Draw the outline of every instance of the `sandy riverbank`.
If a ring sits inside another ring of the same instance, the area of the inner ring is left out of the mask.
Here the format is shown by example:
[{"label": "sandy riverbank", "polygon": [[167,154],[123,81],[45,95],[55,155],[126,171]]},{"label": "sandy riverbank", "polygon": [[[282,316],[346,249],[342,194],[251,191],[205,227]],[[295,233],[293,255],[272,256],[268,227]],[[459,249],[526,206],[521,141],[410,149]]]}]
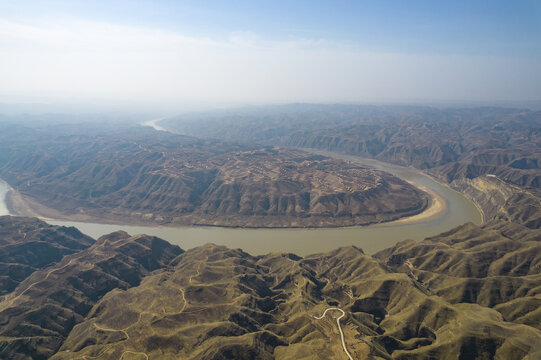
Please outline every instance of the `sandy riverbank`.
[{"label": "sandy riverbank", "polygon": [[[431,202],[429,206],[422,212],[415,215],[403,217],[399,219],[384,223],[386,225],[393,225],[412,224],[424,222],[445,215],[447,211],[447,200],[437,192],[415,181],[405,179],[399,176],[395,175],[413,186],[429,195]],[[329,157],[350,161],[377,168],[374,163],[384,164],[386,166],[400,167],[400,166],[387,163],[383,163],[373,159],[366,159],[351,155],[336,153],[328,151],[318,150],[307,148],[300,148],[302,150]],[[441,182],[432,176],[412,167],[403,167],[403,168],[430,178],[432,181],[450,189],[449,185]],[[379,168],[381,170],[389,172],[389,169]]]},{"label": "sandy riverbank", "polygon": [[431,199],[430,205],[422,212],[416,215],[411,216],[402,218],[397,220],[386,223],[387,225],[400,224],[412,224],[429,220],[442,216],[446,213],[447,209],[447,202],[441,195],[434,191],[429,189],[421,184],[411,181],[407,181],[407,182],[429,195]]},{"label": "sandy riverbank", "polygon": [[[54,219],[54,217],[47,217],[43,216],[39,211],[46,207],[41,205],[36,202],[24,197],[17,191],[10,187],[6,195],[5,199],[5,203],[8,210],[11,215],[21,216],[36,217],[40,219],[45,221]],[[45,208],[49,211],[54,211],[53,209]]]},{"label": "sandy riverbank", "polygon": [[[10,188],[5,200],[9,213],[14,215],[36,217],[45,221],[69,221],[110,224],[117,224],[122,223],[137,226],[153,226],[180,227],[191,226],[184,224],[157,224],[151,221],[146,222],[142,221],[136,221],[132,218],[127,219],[111,218],[99,218],[82,213],[67,215],[44,205],[27,196],[24,196],[14,189]],[[395,220],[379,223],[387,225],[396,225],[421,223],[444,215],[446,211],[446,200],[439,194],[418,183],[412,181],[406,180],[408,183],[426,193],[430,196],[430,205],[423,211],[415,215],[405,217]],[[329,228],[352,227],[364,227],[377,224],[372,222],[371,224],[361,225],[329,227]],[[285,227],[276,227],[277,229],[298,228],[313,228],[311,227]],[[207,227],[212,225],[204,224],[199,226]],[[313,227],[314,229],[321,228],[328,228],[327,227]],[[265,227],[261,229],[273,229]],[[228,226],[217,226],[226,228]]]},{"label": "sandy riverbank", "polygon": [[[6,196],[6,206],[11,214],[37,217],[43,220],[55,220],[110,224],[124,224],[144,226],[158,226],[175,227],[198,226],[190,223],[180,224],[170,223],[166,224],[153,221],[142,221],[135,216],[111,216],[104,218],[93,216],[82,211],[74,213],[68,215],[40,203],[28,196],[24,196],[10,187],[10,190]],[[447,200],[439,193],[417,182],[410,179],[402,179],[430,196],[430,202],[426,209],[417,214],[403,217],[395,220],[380,222],[375,222],[357,225],[331,226],[288,226],[266,227],[248,227],[251,228],[261,228],[265,229],[278,228],[309,228],[364,227],[376,224],[389,225],[399,225],[423,223],[439,217],[444,216],[447,212]],[[346,157],[349,161],[364,163],[363,159],[346,155],[320,151],[311,151],[335,158],[342,158]],[[156,126],[155,122],[162,119],[155,119],[144,123],[148,126]],[[229,227],[209,224],[200,224],[199,226],[208,226]],[[415,172],[423,175],[428,176],[420,171],[415,169]],[[434,182],[437,180],[431,178]]]}]

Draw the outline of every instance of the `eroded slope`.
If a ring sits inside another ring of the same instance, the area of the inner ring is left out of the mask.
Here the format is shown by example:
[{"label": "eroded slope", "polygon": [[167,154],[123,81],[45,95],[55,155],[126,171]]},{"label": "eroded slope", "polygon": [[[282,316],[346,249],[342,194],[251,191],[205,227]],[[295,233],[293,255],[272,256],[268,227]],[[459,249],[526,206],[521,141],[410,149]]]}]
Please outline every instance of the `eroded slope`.
[{"label": "eroded slope", "polygon": [[345,359],[335,319],[339,314],[336,310],[322,319],[316,319],[327,307],[340,307],[346,314],[341,323],[347,348],[354,358],[373,359],[483,359],[490,358],[513,359],[534,359],[540,355],[541,332],[538,327],[539,253],[540,233],[517,225],[499,222],[483,228],[467,225],[421,243],[405,242],[374,257],[366,256],[359,248],[351,247],[301,258],[291,254],[271,254],[259,257],[211,244],[190,250],[177,257],[167,269],[145,278],[139,286],[120,292],[112,292],[97,303],[84,321],[74,327],[55,359],[87,358],[210,359]]},{"label": "eroded slope", "polygon": [[[255,141],[272,145],[284,145],[325,150],[363,156],[407,166],[412,166],[426,171],[471,197],[484,210],[486,219],[504,219],[517,222],[537,229],[540,225],[539,190],[541,186],[541,112],[522,109],[512,109],[489,107],[445,109],[447,108],[337,105],[308,105],[299,104],[274,108],[274,113],[263,109],[226,114],[205,114],[196,118],[184,117],[162,121],[165,127],[184,133],[246,142]],[[499,192],[506,198],[494,205],[490,203],[492,195]],[[488,181],[489,189],[483,186],[487,177],[497,177],[501,182]],[[513,193],[507,196],[510,189]]]},{"label": "eroded slope", "polygon": [[10,133],[23,131],[16,127],[6,125],[0,134],[0,174],[17,192],[8,197],[10,207],[21,214],[34,212],[54,218],[116,222],[259,227],[292,227],[360,225],[393,220],[423,211],[429,203],[428,195],[395,177],[366,167],[290,149],[232,144],[219,141],[203,140],[140,128],[128,128],[108,132],[90,127],[85,134],[82,130],[58,128],[31,129],[22,140]]},{"label": "eroded slope", "polygon": [[93,246],[74,254],[64,256],[60,262],[35,272],[23,281],[10,293],[4,296],[0,302],[0,357],[14,359],[46,359],[56,352],[75,324],[83,320],[94,304],[103,296],[113,289],[125,289],[138,285],[143,277],[151,272],[164,266],[182,250],[160,239],[143,235],[132,237],[123,232],[117,232],[100,238]]},{"label": "eroded slope", "polygon": [[0,295],[4,295],[15,289],[19,283],[36,271],[58,262],[66,255],[78,252],[92,245],[94,240],[80,232],[76,228],[56,226],[48,224],[35,218],[3,216],[0,219]]}]

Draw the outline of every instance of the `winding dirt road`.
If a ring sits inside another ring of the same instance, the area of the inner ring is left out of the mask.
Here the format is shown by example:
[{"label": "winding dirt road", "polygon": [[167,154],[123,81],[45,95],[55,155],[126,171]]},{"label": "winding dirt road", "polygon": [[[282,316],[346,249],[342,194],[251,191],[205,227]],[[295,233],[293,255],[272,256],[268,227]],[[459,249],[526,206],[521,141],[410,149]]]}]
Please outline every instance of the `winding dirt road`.
[{"label": "winding dirt road", "polygon": [[314,316],[312,317],[318,320],[319,320],[325,317],[328,311],[331,310],[336,310],[341,312],[340,316],[336,318],[336,322],[340,333],[342,345],[344,351],[350,360],[354,360],[350,353],[347,350],[343,331],[341,327],[340,320],[345,316],[345,312],[341,309],[336,307],[330,307],[325,310],[323,314],[319,317]]}]

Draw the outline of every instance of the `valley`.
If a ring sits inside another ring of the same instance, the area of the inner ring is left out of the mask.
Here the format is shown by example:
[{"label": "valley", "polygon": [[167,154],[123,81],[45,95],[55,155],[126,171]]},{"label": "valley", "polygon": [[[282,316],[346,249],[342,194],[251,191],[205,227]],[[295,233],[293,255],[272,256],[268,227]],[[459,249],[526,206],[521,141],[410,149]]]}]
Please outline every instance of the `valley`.
[{"label": "valley", "polygon": [[0,360],[541,360],[541,56],[541,3],[533,1],[139,1],[0,0]]},{"label": "valley", "polygon": [[[536,359],[541,353],[541,337],[539,303],[540,277],[539,250],[541,239],[539,231],[501,221],[479,226],[467,224],[420,242],[408,240],[370,256],[357,247],[346,247],[302,257],[285,252],[254,256],[241,250],[208,244],[185,251],[155,237],[114,232],[28,276],[10,292],[0,298],[0,356],[14,359],[133,358],[163,359],[172,358],[199,359],[347,359],[347,354],[356,359],[422,359],[430,356],[443,359],[449,353],[468,358]],[[1,217],[2,236],[21,246],[28,240],[17,236],[21,227],[48,228],[46,224],[30,218]],[[74,229],[58,228],[63,233]]]},{"label": "valley", "polygon": [[[520,153],[529,159],[537,157],[536,144],[535,119],[515,125],[516,113],[481,109],[465,111],[513,120],[488,120],[484,126],[502,127],[506,140],[498,142],[496,136],[457,160],[443,157],[431,164],[431,150],[397,161],[382,155],[360,158],[358,152],[310,145],[308,149],[284,147],[280,140],[237,142],[232,139],[202,139],[143,128],[124,129],[123,133],[89,127],[84,135],[77,128],[17,129],[27,137],[17,142],[4,135],[0,174],[14,190],[7,198],[7,208],[32,211],[57,218],[52,225],[31,217],[0,217],[1,249],[8,257],[2,265],[6,270],[0,301],[0,356],[17,359],[319,359],[534,359],[541,356],[540,299],[541,282],[538,173],[534,160],[504,159],[504,154]],[[401,128],[415,145],[413,133],[439,147],[454,136],[432,135],[433,127],[445,120],[423,120],[417,109],[408,108],[401,116],[416,118],[419,124]],[[322,133],[345,132],[339,115],[331,132],[329,118],[311,121],[327,128]],[[479,151],[492,152],[496,156],[468,162]],[[497,165],[481,169],[477,164],[496,160]],[[396,116],[395,110],[369,109],[373,117],[385,110]],[[346,107],[340,109],[346,115],[360,110]],[[460,139],[465,152],[470,140]],[[92,222],[105,217],[109,225]],[[28,251],[41,246],[48,251]],[[242,126],[257,135],[245,122]]]},{"label": "valley", "polygon": [[[311,253],[331,251],[338,246],[359,246],[368,254],[373,254],[395,244],[398,239],[410,239],[419,240],[448,230],[466,222],[482,223],[481,215],[472,202],[460,194],[415,170],[371,160],[350,156],[348,161],[360,161],[372,167],[392,174],[406,181],[413,181],[417,186],[421,186],[441,197],[446,206],[437,214],[426,217],[428,209],[416,216],[404,218],[394,222],[358,227],[291,229],[276,228],[272,229],[227,228],[215,227],[142,226],[123,224],[108,224],[87,222],[65,221],[49,219],[48,221],[57,225],[74,226],[95,238],[117,230],[121,230],[136,234],[143,233],[157,236],[186,249],[196,247],[211,242],[233,248],[241,248],[253,254],[259,255],[275,252],[286,251],[306,256]],[[345,156],[340,154],[328,153],[329,156]],[[4,188],[0,195],[6,194],[8,189]],[[32,209],[26,209],[27,213],[32,214]]]},{"label": "valley", "polygon": [[[174,132],[196,136],[243,142],[297,147],[364,157],[405,166],[412,166],[438,179],[471,198],[491,218],[508,218],[537,229],[541,212],[541,199],[539,192],[541,177],[541,112],[522,109],[493,107],[451,108],[437,108],[420,106],[396,106],[292,104],[262,110],[250,109],[218,113],[210,113],[181,116],[162,120],[158,123]],[[485,200],[493,195],[486,186],[472,186],[472,182],[482,183],[481,178],[499,179],[499,182],[489,181],[501,189],[497,208]],[[498,212],[501,205],[505,210]]]}]

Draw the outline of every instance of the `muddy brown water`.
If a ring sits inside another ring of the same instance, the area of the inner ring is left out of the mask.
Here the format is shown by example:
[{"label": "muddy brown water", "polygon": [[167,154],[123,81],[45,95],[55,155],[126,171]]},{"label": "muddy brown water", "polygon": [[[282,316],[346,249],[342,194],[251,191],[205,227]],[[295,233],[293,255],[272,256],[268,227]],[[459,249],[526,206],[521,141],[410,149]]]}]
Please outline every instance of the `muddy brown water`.
[{"label": "muddy brown water", "polygon": [[[446,210],[437,216],[414,223],[378,224],[362,227],[329,228],[319,229],[255,229],[204,227],[174,227],[117,225],[63,221],[48,221],[53,224],[78,227],[82,232],[95,238],[121,229],[133,235],[142,233],[160,237],[185,249],[189,249],[209,242],[233,248],[240,248],[253,255],[258,255],[273,252],[290,252],[303,256],[309,254],[329,251],[338,247],[352,245],[362,248],[366,253],[371,254],[389,247],[402,240],[409,239],[420,240],[449,230],[466,222],[482,223],[482,216],[474,203],[457,192],[414,169],[402,167],[367,159],[336,154],[331,155],[345,159],[358,161],[370,166],[386,171],[403,179],[416,182],[439,194],[446,202]],[[0,216],[9,213],[4,200],[9,187],[0,180]]]}]

